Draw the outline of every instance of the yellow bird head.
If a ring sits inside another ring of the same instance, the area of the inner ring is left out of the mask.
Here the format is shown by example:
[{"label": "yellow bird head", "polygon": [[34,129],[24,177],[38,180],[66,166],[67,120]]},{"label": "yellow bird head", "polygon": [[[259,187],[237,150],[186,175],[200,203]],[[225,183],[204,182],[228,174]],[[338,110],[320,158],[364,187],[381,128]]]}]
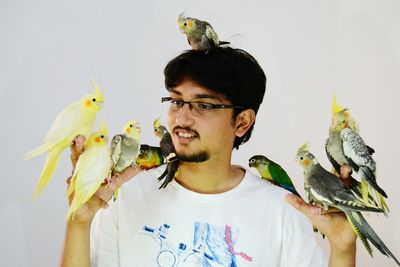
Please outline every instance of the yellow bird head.
[{"label": "yellow bird head", "polygon": [[123,129],[123,133],[132,138],[137,139],[140,137],[141,129],[139,124],[137,120],[130,120],[125,124]]},{"label": "yellow bird head", "polygon": [[184,16],[184,13],[180,13],[178,19],[178,25],[181,32],[185,34],[189,34],[194,31],[195,27],[196,29],[196,24],[194,19],[187,17]]},{"label": "yellow bird head", "polygon": [[336,95],[334,95],[332,103],[332,122],[331,127],[336,130],[340,130],[344,128],[350,127],[351,128],[358,128],[355,121],[351,116],[349,109],[345,108],[341,106],[337,103]]},{"label": "yellow bird head", "polygon": [[156,136],[161,138],[163,134],[161,122],[161,118],[159,117],[157,118],[153,121],[153,125],[154,133]]},{"label": "yellow bird head", "polygon": [[91,94],[85,96],[81,99],[81,103],[84,109],[85,110],[92,111],[96,112],[100,110],[104,101],[104,96],[100,88],[94,79],[92,80],[95,91]]},{"label": "yellow bird head", "polygon": [[103,121],[101,125],[101,126],[100,130],[95,132],[90,135],[86,144],[86,148],[92,146],[98,146],[107,145],[108,143],[108,134],[107,125],[105,121]]}]

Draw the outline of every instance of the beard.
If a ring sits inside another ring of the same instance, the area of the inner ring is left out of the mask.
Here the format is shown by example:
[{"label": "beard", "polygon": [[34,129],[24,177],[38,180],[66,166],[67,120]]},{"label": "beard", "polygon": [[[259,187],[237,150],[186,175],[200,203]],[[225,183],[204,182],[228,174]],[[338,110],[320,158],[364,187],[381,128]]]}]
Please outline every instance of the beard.
[{"label": "beard", "polygon": [[183,154],[177,153],[177,155],[180,160],[181,161],[185,162],[189,162],[196,163],[203,162],[207,161],[210,157],[209,153],[205,151],[201,151],[201,152],[191,154],[187,155],[188,154]]}]

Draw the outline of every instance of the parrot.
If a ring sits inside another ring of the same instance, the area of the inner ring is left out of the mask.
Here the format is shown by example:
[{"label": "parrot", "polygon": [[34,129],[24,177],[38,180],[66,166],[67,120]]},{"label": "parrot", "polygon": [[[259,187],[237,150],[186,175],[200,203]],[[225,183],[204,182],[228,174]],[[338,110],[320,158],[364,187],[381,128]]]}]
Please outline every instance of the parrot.
[{"label": "parrot", "polygon": [[156,136],[160,138],[160,148],[163,156],[166,160],[167,165],[165,170],[158,179],[158,181],[164,180],[162,184],[159,189],[165,188],[173,179],[176,175],[178,171],[180,161],[178,157],[175,152],[175,149],[173,143],[172,138],[165,126],[161,125],[160,118],[158,118],[153,121],[154,132]]},{"label": "parrot", "polygon": [[113,162],[112,170],[112,174],[119,173],[126,169],[128,167],[135,163],[140,151],[140,136],[141,130],[139,125],[137,121],[131,120],[126,123],[123,128],[123,134],[119,134],[115,135],[112,139],[110,148],[111,158]]},{"label": "parrot", "polygon": [[24,159],[29,159],[37,156],[45,152],[48,152],[46,162],[44,166],[39,179],[32,194],[32,199],[36,199],[40,195],[51,179],[57,167],[61,154],[65,148],[69,147],[76,136],[81,135],[87,137],[91,134],[97,113],[101,108],[104,101],[104,97],[101,90],[93,78],[94,93],[83,96],[83,97],[78,101],[69,105],[57,116],[46,136],[42,145],[24,154]]},{"label": "parrot", "polygon": [[136,160],[136,163],[139,168],[143,170],[146,170],[157,167],[163,164],[164,164],[164,158],[161,151],[160,147],[152,146],[150,146],[146,144],[142,144],[140,148],[140,151],[138,156]]},{"label": "parrot", "polygon": [[360,239],[372,258],[372,249],[368,241],[369,241],[383,254],[395,260],[399,266],[400,263],[389,249],[378,236],[362,215],[360,211],[383,212],[381,208],[372,206],[354,193],[351,189],[347,188],[339,178],[322,167],[313,154],[308,151],[308,145],[304,143],[298,150],[296,156],[296,161],[304,169],[304,188],[308,195],[309,203],[320,206],[326,210],[330,207],[334,207],[344,212],[348,220],[356,234]]},{"label": "parrot", "polygon": [[[358,133],[359,131],[354,119],[350,115],[347,109],[340,107],[336,101],[336,97],[334,97],[332,108],[332,122],[329,129],[329,136],[326,142],[325,149],[327,156],[337,173],[340,173],[340,168],[345,165],[349,166],[361,176],[361,183],[356,180],[352,177],[350,179],[350,186],[358,189],[365,201],[369,201],[372,203],[379,203],[379,206],[383,208],[385,212],[384,213],[386,216],[389,211],[388,207],[384,199],[388,197],[383,189],[377,184],[375,174],[376,164],[372,157],[374,149],[366,145],[364,141]],[[379,201],[375,201],[373,196],[377,195]]]},{"label": "parrot", "polygon": [[219,41],[217,34],[209,23],[198,19],[189,17],[185,17],[183,13],[180,13],[178,20],[178,25],[181,32],[186,35],[189,44],[193,50],[206,50],[224,45],[231,44],[226,41]]},{"label": "parrot", "polygon": [[254,155],[249,160],[249,167],[254,167],[256,169],[263,179],[267,180],[274,184],[284,188],[285,189],[298,196],[301,197],[299,193],[296,190],[290,178],[284,169],[278,164],[274,162],[266,157],[262,155]]},{"label": "parrot", "polygon": [[[111,176],[117,175],[136,162],[137,156],[139,155],[140,143],[140,136],[141,130],[139,125],[136,120],[130,120],[124,125],[123,129],[122,134],[118,134],[113,137],[111,141],[110,153],[113,164],[111,170]],[[114,201],[115,201],[118,195],[119,190],[115,190],[113,197]]]},{"label": "parrot", "polygon": [[85,143],[83,152],[78,159],[76,167],[72,176],[70,185],[67,193],[70,198],[73,193],[73,198],[66,216],[66,220],[74,219],[76,211],[86,203],[96,192],[103,183],[105,179],[109,178],[111,173],[111,169],[113,165],[108,144],[108,133],[106,124],[104,121],[100,130],[91,134]]}]

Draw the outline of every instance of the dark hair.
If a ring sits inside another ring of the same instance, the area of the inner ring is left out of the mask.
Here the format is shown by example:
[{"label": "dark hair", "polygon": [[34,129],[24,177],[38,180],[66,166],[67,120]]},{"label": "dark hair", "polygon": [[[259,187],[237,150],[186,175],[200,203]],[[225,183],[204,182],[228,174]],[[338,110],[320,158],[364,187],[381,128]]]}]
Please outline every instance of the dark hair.
[{"label": "dark hair", "polygon": [[[253,109],[256,114],[263,99],[266,86],[266,77],[262,69],[256,60],[250,54],[243,50],[225,46],[211,49],[206,51],[194,50],[185,51],[170,61],[164,69],[165,83],[167,90],[173,89],[188,79],[202,86],[219,93],[223,94],[232,104],[245,107],[244,109],[234,109],[234,119],[242,111],[246,109]],[[254,124],[243,137],[236,137],[234,144],[235,148],[249,140]]]}]

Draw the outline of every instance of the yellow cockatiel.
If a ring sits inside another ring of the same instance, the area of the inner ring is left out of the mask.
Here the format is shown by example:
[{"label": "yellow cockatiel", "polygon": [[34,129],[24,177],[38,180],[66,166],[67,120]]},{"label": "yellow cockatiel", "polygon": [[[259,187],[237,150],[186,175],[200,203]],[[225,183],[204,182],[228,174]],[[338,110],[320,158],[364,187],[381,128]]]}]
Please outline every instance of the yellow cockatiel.
[{"label": "yellow cockatiel", "polygon": [[70,146],[74,138],[79,135],[85,136],[87,138],[92,132],[97,112],[101,109],[104,98],[103,94],[96,82],[93,79],[93,84],[95,89],[93,93],[88,95],[83,96],[80,100],[70,105],[61,112],[56,118],[46,136],[42,145],[30,151],[24,155],[25,159],[29,159],[45,152],[48,152],[47,160],[31,197],[35,199],[39,196],[53,176],[61,154],[64,149]]},{"label": "yellow cockatiel", "polygon": [[70,185],[68,189],[68,196],[73,195],[73,199],[66,216],[67,219],[74,218],[75,212],[94,195],[106,178],[109,178],[111,170],[112,164],[108,142],[107,127],[104,121],[100,130],[90,135],[88,139],[85,143],[84,151],[80,156],[73,174]]}]

